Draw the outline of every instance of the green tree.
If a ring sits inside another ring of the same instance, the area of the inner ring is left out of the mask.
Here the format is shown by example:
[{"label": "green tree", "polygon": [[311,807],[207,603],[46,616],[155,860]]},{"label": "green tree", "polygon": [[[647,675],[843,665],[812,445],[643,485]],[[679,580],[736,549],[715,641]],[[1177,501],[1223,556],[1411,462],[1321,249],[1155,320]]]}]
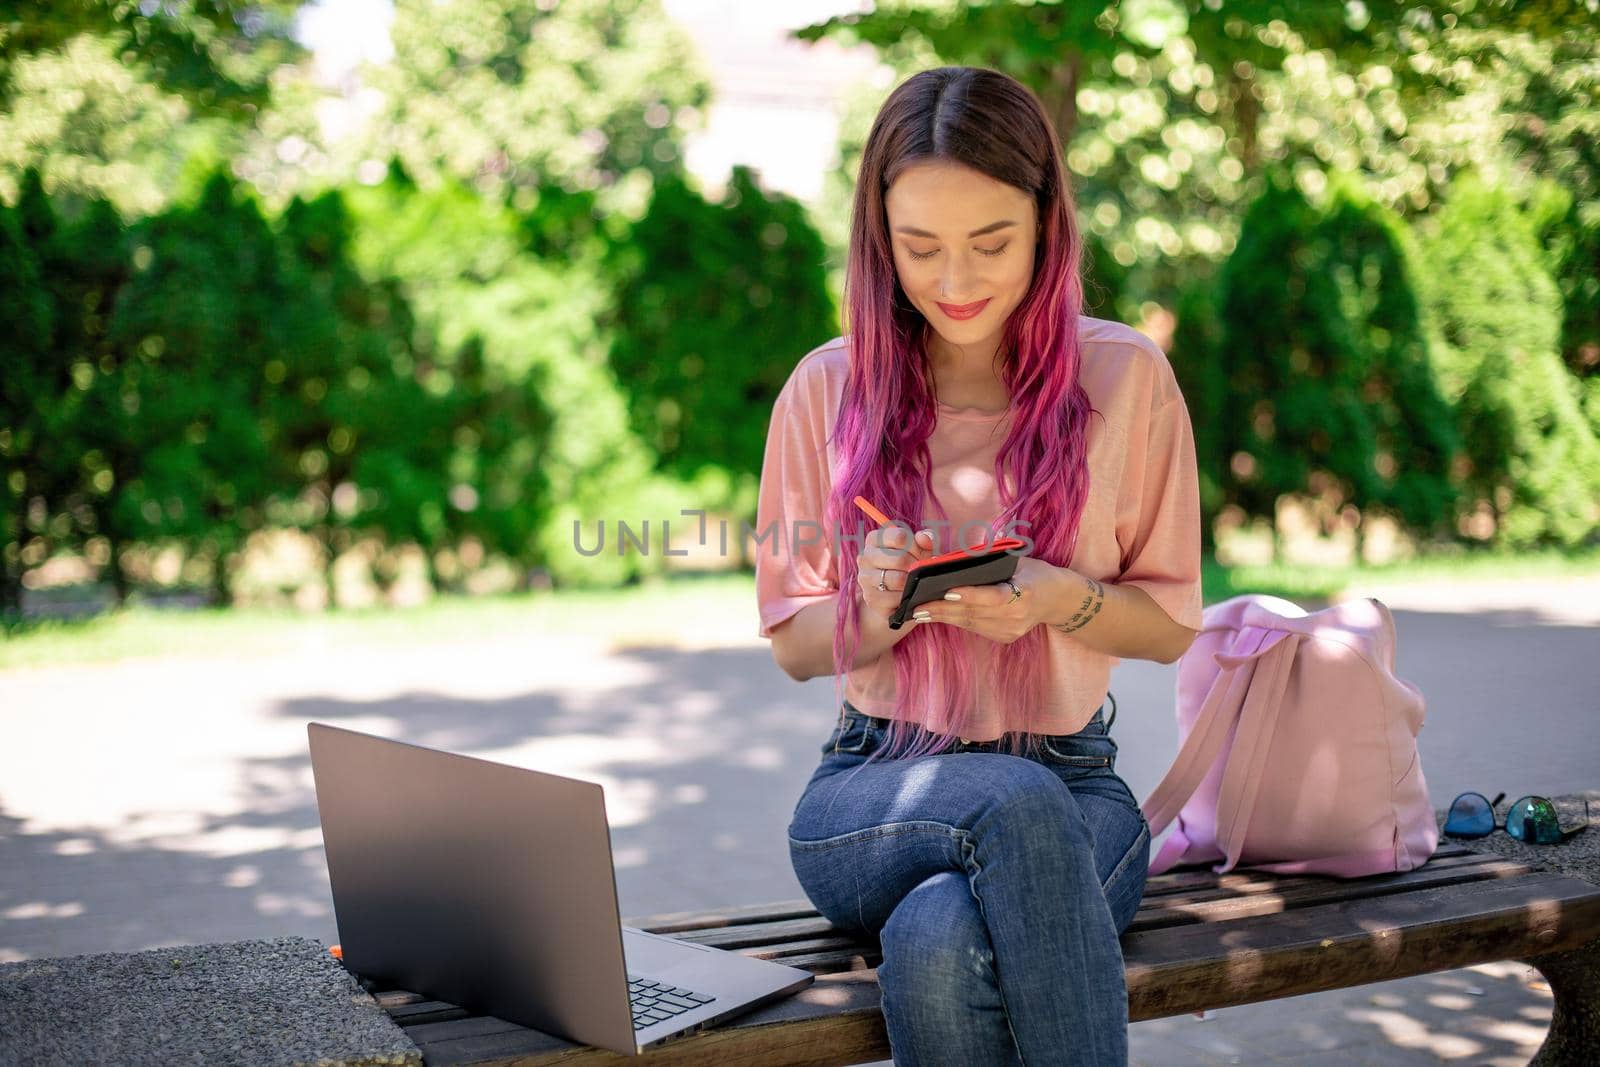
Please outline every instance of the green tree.
[{"label": "green tree", "polygon": [[1410,529],[1428,536],[1441,532],[1454,498],[1448,479],[1455,442],[1434,378],[1434,344],[1419,296],[1418,260],[1400,221],[1377,205],[1351,180],[1340,180],[1323,206],[1312,206],[1282,171],[1269,171],[1267,190],[1252,206],[1241,227],[1240,243],[1218,277],[1220,326],[1212,356],[1222,384],[1196,393],[1189,403],[1217,405],[1196,412],[1195,421],[1209,423],[1205,447],[1213,463],[1226,458],[1222,498],[1253,516],[1272,516],[1280,494],[1307,494],[1326,500],[1331,510],[1388,511]]},{"label": "green tree", "polygon": [[[34,536],[45,532],[50,497],[56,489],[46,472],[51,463],[57,427],[52,423],[56,402],[71,386],[53,343],[55,309],[41,271],[31,226],[24,226],[25,207],[0,206],[0,321],[7,325],[0,333],[0,467],[0,620],[20,614],[26,543]],[[31,206],[37,199],[37,176],[31,174],[24,203]]]},{"label": "green tree", "polygon": [[[449,429],[462,402],[445,381],[435,382],[430,341],[418,327],[397,282],[363,276],[350,257],[355,223],[340,193],[331,191],[307,200],[295,197],[277,221],[289,283],[298,296],[283,349],[264,368],[276,388],[271,395],[272,446],[281,485],[297,485],[291,523],[315,537],[322,549],[329,605],[336,603],[333,564],[364,535],[388,544],[416,543],[431,567],[436,553],[454,539],[447,513]],[[381,557],[375,572],[382,588],[394,580]]]},{"label": "green tree", "polygon": [[180,193],[192,194],[217,162],[228,157],[267,105],[277,73],[306,54],[287,34],[302,0],[266,0],[251,4],[206,0],[179,0],[141,4],[119,0],[24,0],[0,12],[0,196],[15,197],[23,171],[39,168],[49,191],[67,215],[75,215],[85,201],[106,198],[130,219],[160,212]]},{"label": "green tree", "polygon": [[130,476],[130,454],[124,449],[102,449],[126,427],[129,414],[123,402],[105,411],[106,384],[120,373],[123,355],[108,338],[108,326],[118,295],[133,271],[128,230],[113,205],[93,199],[73,219],[59,215],[35,172],[27,173],[19,206],[27,217],[55,311],[55,326],[49,345],[38,354],[57,369],[59,389],[39,391],[35,400],[51,424],[49,453],[41,456],[35,475],[49,479],[55,487],[43,497],[61,549],[77,549],[109,564],[115,598],[121,603],[131,590],[122,555],[129,539],[110,509],[118,482]]},{"label": "green tree", "polygon": [[[681,134],[709,102],[709,86],[696,68],[691,43],[654,0],[481,0],[472,4],[441,5],[428,0],[397,0],[391,30],[393,60],[366,72],[365,79],[381,96],[384,105],[341,156],[359,161],[398,159],[419,184],[430,188],[449,175],[498,200],[512,195],[519,210],[533,209],[531,191],[548,182],[572,190],[609,188],[634,173],[659,176],[681,167]],[[634,178],[632,196],[637,203],[641,183]]]},{"label": "green tree", "polygon": [[[1578,89],[1595,79],[1600,36],[1586,30],[1594,5],[1573,0],[1415,3],[1399,0],[1350,4],[1293,4],[1278,0],[1126,0],[1120,3],[999,5],[927,0],[886,0],[870,12],[845,14],[797,32],[798,39],[872,43],[899,77],[944,63],[992,66],[1016,77],[1038,94],[1058,127],[1086,227],[1101,235],[1115,261],[1129,270],[1127,305],[1153,300],[1171,308],[1188,278],[1231,252],[1246,205],[1260,192],[1264,165],[1289,165],[1310,184],[1332,168],[1363,172],[1377,201],[1407,216],[1425,209],[1460,167],[1513,164],[1514,129],[1550,138],[1545,152],[1552,161],[1583,153],[1585,123],[1595,113]],[[825,219],[839,215],[858,167],[860,142],[883,94],[873,83],[842,129],[840,168],[830,179]],[[835,261],[843,239],[835,222],[824,223]],[[1523,92],[1544,70],[1551,93]],[[1577,195],[1593,202],[1598,194],[1590,184]]]},{"label": "green tree", "polygon": [[[628,425],[625,395],[605,362],[606,341],[600,326],[611,292],[600,266],[599,235],[582,236],[583,226],[531,222],[451,178],[424,190],[395,162],[383,183],[346,189],[346,200],[357,221],[353,258],[368,276],[394,276],[400,284],[435,352],[431,373],[442,391],[464,390],[467,419],[452,431],[455,498],[471,505],[461,528],[527,570],[544,567],[558,583],[605,585],[636,575],[659,561],[606,555],[588,559],[573,552],[573,524],[638,515],[656,460]],[[570,254],[545,260],[530,253],[525,245],[539,233],[560,241]]]},{"label": "green tree", "polygon": [[658,454],[663,468],[687,478],[708,464],[753,477],[759,475],[770,407],[800,354],[838,332],[838,315],[824,287],[822,244],[800,205],[786,196],[764,192],[749,168],[737,166],[720,203],[709,203],[679,178],[660,180],[648,212],[618,249],[631,265],[615,268],[621,276],[614,312],[615,339],[609,354],[611,368],[627,389],[633,427]]},{"label": "green tree", "polygon": [[1446,396],[1455,404],[1467,462],[1465,510],[1488,512],[1498,539],[1516,547],[1545,543],[1574,546],[1591,536],[1600,518],[1600,444],[1582,411],[1582,390],[1559,358],[1563,300],[1537,243],[1532,222],[1511,193],[1467,172],[1455,181],[1442,208],[1425,231],[1424,243],[1431,270],[1428,295],[1446,342],[1439,375]]},{"label": "green tree", "polygon": [[211,564],[213,599],[230,604],[233,567],[250,533],[266,524],[266,507],[273,494],[288,491],[271,464],[270,396],[276,383],[270,365],[287,351],[300,296],[284,268],[277,239],[256,203],[240,193],[232,180],[220,174],[207,184],[200,201],[145,220],[134,228],[133,275],[118,296],[108,329],[110,343],[123,353],[121,365],[99,382],[97,409],[110,415],[120,406],[126,416],[85,431],[114,465],[130,473],[110,488],[112,523],[143,541],[168,541]]},{"label": "green tree", "polygon": [[155,4],[120,2],[116,0],[11,0],[0,13],[0,106],[6,105],[14,69],[31,57],[65,50],[74,40],[86,36],[101,37],[122,64],[143,68],[162,91],[182,97],[194,109],[238,116],[247,115],[266,101],[268,71],[304,51],[289,35],[295,16],[306,0],[255,0],[246,4],[229,0],[184,0]]},{"label": "green tree", "polygon": [[1224,506],[1229,502],[1232,482],[1229,476],[1230,455],[1226,450],[1232,443],[1223,423],[1228,401],[1228,385],[1217,289],[1218,267],[1208,265],[1186,281],[1179,292],[1175,309],[1176,323],[1168,356],[1190,415],[1195,445],[1201,514],[1202,548],[1209,553],[1215,549],[1215,523]]}]

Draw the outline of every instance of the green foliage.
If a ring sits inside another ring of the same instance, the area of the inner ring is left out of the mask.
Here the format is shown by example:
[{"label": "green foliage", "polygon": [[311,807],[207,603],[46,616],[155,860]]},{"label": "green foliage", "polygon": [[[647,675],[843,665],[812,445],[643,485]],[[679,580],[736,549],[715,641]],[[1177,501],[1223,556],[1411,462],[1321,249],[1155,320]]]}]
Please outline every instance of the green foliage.
[{"label": "green foliage", "polygon": [[[572,524],[676,518],[684,507],[742,508],[758,466],[765,411],[799,349],[830,334],[859,148],[884,91],[872,83],[853,99],[815,229],[797,206],[736,171],[729,201],[707,205],[680,178],[683,133],[700,124],[710,96],[687,41],[654,0],[397,0],[394,63],[361,72],[377,111],[340,138],[323,121],[354,98],[316,83],[285,29],[301,2],[21,0],[0,13],[0,200],[0,398],[0,611],[14,604],[22,569],[61,548],[107,560],[120,592],[125,547],[173,542],[214,559],[225,597],[228,559],[255,529],[288,525],[317,537],[330,557],[367,538],[419,544],[430,559],[468,541],[564,584],[608,584],[661,569],[660,556],[575,553]],[[1507,544],[1575,543],[1594,533],[1600,422],[1600,48],[1595,0],[1385,0],[1313,6],[1276,0],[1126,0],[1088,4],[890,0],[796,35],[874,43],[899,76],[943,62],[999,67],[1035,89],[1059,131],[1081,212],[1087,313],[1135,322],[1156,302],[1179,311],[1171,357],[1194,416],[1206,517],[1230,503],[1267,515],[1283,490],[1392,514],[1426,537],[1483,500]],[[1450,196],[1421,258],[1399,218],[1428,211]],[[1451,181],[1475,166],[1505,193],[1459,191]],[[1461,436],[1465,499],[1446,461]]]},{"label": "green foliage", "polygon": [[16,199],[22,172],[37,167],[64,214],[75,215],[85,202],[106,198],[127,218],[159,213],[171,204],[176,190],[194,192],[216,165],[232,155],[269,102],[270,84],[307,54],[287,33],[302,0],[269,0],[242,5],[216,0],[167,0],[159,5],[118,0],[21,0],[0,13],[0,196]]},{"label": "green foliage", "polygon": [[[1564,187],[1542,178],[1530,192],[1525,209],[1548,268],[1560,291],[1563,304],[1561,348],[1563,360],[1570,371],[1580,377],[1600,376],[1600,211],[1595,203],[1583,204]],[[1600,416],[1600,411],[1591,410],[1591,415]]]},{"label": "green foliage", "polygon": [[36,176],[29,176],[28,195],[17,209],[0,204],[0,321],[7,325],[0,333],[0,465],[0,617],[20,612],[23,540],[44,531],[30,515],[29,500],[47,490],[60,458],[53,451],[52,403],[66,388],[52,342],[54,311],[28,228],[38,227],[38,220],[26,218],[38,202]]},{"label": "green foliage", "polygon": [[[607,293],[593,241],[576,237],[570,211],[549,226],[493,204],[453,179],[422,190],[395,164],[382,184],[347,189],[347,199],[358,222],[353,258],[369,274],[399,278],[423,333],[432,338],[434,370],[441,391],[466,390],[473,400],[467,424],[455,432],[452,473],[472,490],[456,499],[473,503],[463,526],[524,567],[542,566],[562,584],[606,584],[659,568],[660,557],[581,556],[573,550],[573,524],[637,517],[655,459],[628,426],[625,397],[604,361],[604,341],[596,325],[605,312]],[[572,254],[547,261],[530,254],[523,245],[530,235],[555,233]]]},{"label": "green foliage", "polygon": [[276,437],[274,452],[283,484],[302,486],[284,524],[315,533],[329,563],[364,535],[419,545],[429,560],[460,531],[446,519],[451,432],[475,397],[468,391],[430,389],[424,335],[418,333],[406,300],[392,279],[368,280],[350,260],[354,223],[341,195],[331,191],[308,201],[295,197],[278,221],[285,261],[301,309],[291,318],[289,342],[265,371],[276,385],[269,414]]},{"label": "green foliage", "polygon": [[1450,482],[1450,461],[1460,445],[1451,423],[1451,411],[1436,382],[1437,343],[1430,329],[1420,288],[1423,264],[1409,228],[1391,211],[1375,202],[1357,178],[1340,174],[1334,183],[1317,232],[1327,252],[1327,277],[1336,288],[1346,333],[1338,338],[1348,346],[1347,377],[1338,400],[1340,415],[1349,430],[1371,438],[1373,454],[1359,457],[1346,453],[1345,465],[1334,470],[1358,487],[1353,499],[1357,507],[1394,515],[1405,528],[1431,539],[1448,534],[1456,493]]},{"label": "green foliage", "polygon": [[192,108],[238,117],[249,113],[266,102],[268,71],[303,52],[288,34],[295,16],[306,0],[253,0],[247,5],[225,0],[169,0],[160,4],[131,3],[114,0],[11,0],[0,15],[0,106],[13,88],[10,77],[20,62],[40,54],[63,51],[80,37],[100,37],[123,65],[143,68],[164,92],[181,96]]},{"label": "green foliage", "polygon": [[[337,193],[293,203],[280,219],[270,221],[228,176],[215,174],[195,202],[126,228],[110,205],[93,201],[77,220],[61,221],[31,175],[14,216],[28,221],[14,229],[32,246],[56,328],[29,350],[36,374],[6,379],[31,388],[9,394],[5,422],[10,484],[21,497],[6,515],[21,515],[50,535],[47,548],[80,548],[103,541],[119,596],[128,592],[122,548],[135,543],[179,545],[187,555],[210,559],[217,600],[229,601],[232,561],[252,532],[271,526],[299,527],[319,538],[330,560],[362,534],[417,543],[430,552],[453,542],[470,523],[453,523],[447,505],[478,493],[471,470],[451,484],[453,448],[475,455],[484,415],[505,403],[470,384],[452,391],[423,364],[428,347],[393,281],[368,281],[349,262],[351,221]],[[6,555],[15,561],[22,533],[7,524]],[[503,476],[490,460],[484,478]],[[17,294],[28,293],[19,264]]]},{"label": "green foliage", "polygon": [[1331,505],[1393,513],[1408,528],[1425,535],[1437,534],[1450,515],[1449,462],[1455,446],[1446,407],[1434,382],[1432,342],[1418,297],[1418,262],[1400,222],[1347,181],[1338,183],[1324,207],[1311,206],[1283,173],[1275,170],[1242,224],[1240,242],[1218,279],[1221,326],[1212,358],[1222,383],[1190,399],[1197,418],[1216,426],[1206,431],[1207,460],[1222,465],[1222,498],[1252,515],[1272,515],[1278,496],[1291,492],[1332,498]]},{"label": "green foliage", "polygon": [[1497,534],[1512,546],[1552,543],[1570,547],[1591,536],[1600,518],[1600,444],[1581,407],[1582,390],[1559,359],[1562,297],[1540,251],[1532,223],[1511,194],[1469,173],[1458,178],[1424,240],[1431,269],[1429,297],[1446,341],[1440,379],[1447,397],[1455,403],[1468,463],[1466,508],[1486,505],[1494,515]]},{"label": "green foliage", "polygon": [[183,100],[163,92],[137,68],[122,65],[111,43],[103,38],[85,34],[70,41],[64,50],[27,57],[13,72],[11,100],[0,111],[0,192],[15,198],[22,173],[38,169],[52,197],[58,199],[65,214],[76,212],[68,197],[81,201],[106,198],[125,216],[152,214],[167,206],[175,152],[194,139]]},{"label": "green foliage", "polygon": [[1177,321],[1168,357],[1190,414],[1196,453],[1202,521],[1201,525],[1203,548],[1214,549],[1215,520],[1227,501],[1229,483],[1226,474],[1229,468],[1228,435],[1224,433],[1223,415],[1227,404],[1227,385],[1216,286],[1216,269],[1197,272],[1180,291],[1175,312]]},{"label": "green foliage", "polygon": [[[93,201],[75,218],[62,217],[45,193],[37,172],[27,172],[17,208],[28,221],[24,231],[42,266],[41,279],[53,308],[54,327],[47,343],[31,356],[49,371],[23,399],[22,409],[37,423],[48,426],[47,447],[32,456],[27,505],[48,535],[35,544],[46,553],[78,547],[84,534],[99,532],[112,563],[119,562],[119,536],[106,505],[119,481],[128,475],[127,453],[102,447],[115,439],[125,424],[126,407],[105,384],[120,371],[122,358],[107,337],[117,295],[133,271],[127,230],[114,208],[102,201]],[[113,571],[113,582],[120,595],[127,588],[120,571]]]},{"label": "green foliage", "polygon": [[707,464],[758,477],[771,405],[800,355],[838,333],[838,315],[824,285],[822,245],[800,205],[786,196],[764,193],[748,168],[735,167],[722,203],[709,203],[679,178],[660,181],[649,209],[620,250],[610,366],[628,391],[632,425],[659,455],[663,469],[687,479]]},{"label": "green foliage", "polygon": [[1134,309],[1128,305],[1129,271],[1112,255],[1105,242],[1094,229],[1080,226],[1080,234],[1083,241],[1082,266],[1084,289],[1083,313],[1094,317],[1126,322],[1134,318]]},{"label": "green foliage", "polygon": [[99,378],[96,408],[112,416],[102,428],[85,428],[110,463],[128,472],[103,496],[107,527],[121,540],[169,540],[213,562],[215,593],[226,603],[231,558],[250,532],[265,525],[267,499],[291,487],[273,461],[278,429],[272,422],[284,414],[272,366],[276,362],[310,362],[318,357],[296,345],[326,312],[296,286],[265,216],[228,178],[217,174],[196,204],[145,220],[133,229],[133,275],[117,296],[107,338],[121,360],[111,373]]},{"label": "green foliage", "polygon": [[[370,84],[384,97],[383,109],[357,140],[359,158],[396,159],[426,187],[449,175],[498,200],[549,181],[570,189],[598,189],[635,172],[660,177],[681,167],[681,127],[709,103],[709,87],[696,68],[691,43],[654,0],[492,0],[444,5],[428,0],[397,0],[391,30],[394,61],[370,72]],[[531,202],[517,201],[519,210],[531,210]]]},{"label": "green foliage", "polygon": [[[1581,202],[1600,205],[1600,169],[1593,166],[1600,50],[1589,0],[1412,3],[1408,0],[1371,0],[1362,4],[1294,4],[1276,0],[1143,0],[1139,3],[975,5],[934,0],[885,0],[868,13],[839,15],[795,34],[801,39],[874,44],[900,80],[917,70],[946,63],[996,67],[1017,78],[1038,94],[1061,135],[1081,212],[1128,274],[1132,305],[1152,300],[1173,308],[1188,277],[1226,256],[1235,242],[1245,205],[1260,192],[1265,163],[1288,165],[1310,190],[1329,168],[1363,173],[1376,200],[1406,216],[1426,208],[1461,166],[1513,165],[1536,173],[1561,173]],[[847,186],[859,163],[859,144],[884,92],[875,84],[864,91],[871,104],[851,113],[842,132],[840,170],[829,186]],[[1513,158],[1526,145],[1526,162]]]}]

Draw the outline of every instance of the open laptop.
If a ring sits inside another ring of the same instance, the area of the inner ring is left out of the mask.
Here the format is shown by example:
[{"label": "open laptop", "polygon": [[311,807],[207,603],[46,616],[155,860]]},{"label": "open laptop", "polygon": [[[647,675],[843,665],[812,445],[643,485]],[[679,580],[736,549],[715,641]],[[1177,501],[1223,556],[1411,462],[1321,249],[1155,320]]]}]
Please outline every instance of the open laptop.
[{"label": "open laptop", "polygon": [[313,773],[343,961],[359,974],[574,1041],[632,1055],[799,990],[814,980],[806,971],[621,925],[602,786],[593,783],[437,750],[313,722],[307,725]]}]

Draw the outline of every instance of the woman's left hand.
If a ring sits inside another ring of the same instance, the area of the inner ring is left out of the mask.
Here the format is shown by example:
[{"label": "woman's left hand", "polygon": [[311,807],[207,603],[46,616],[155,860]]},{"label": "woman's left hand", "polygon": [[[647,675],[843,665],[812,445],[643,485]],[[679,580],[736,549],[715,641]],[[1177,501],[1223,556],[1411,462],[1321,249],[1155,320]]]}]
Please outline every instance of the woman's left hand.
[{"label": "woman's left hand", "polygon": [[1045,613],[1056,583],[1070,574],[1067,570],[1030,556],[1021,556],[1011,580],[1021,592],[1021,597],[1014,597],[1011,585],[1004,581],[991,584],[956,587],[948,592],[960,595],[958,600],[941,599],[917,606],[915,613],[927,612],[928,618],[919,623],[940,622],[957,626],[1003,644],[1011,643],[1045,620]]}]

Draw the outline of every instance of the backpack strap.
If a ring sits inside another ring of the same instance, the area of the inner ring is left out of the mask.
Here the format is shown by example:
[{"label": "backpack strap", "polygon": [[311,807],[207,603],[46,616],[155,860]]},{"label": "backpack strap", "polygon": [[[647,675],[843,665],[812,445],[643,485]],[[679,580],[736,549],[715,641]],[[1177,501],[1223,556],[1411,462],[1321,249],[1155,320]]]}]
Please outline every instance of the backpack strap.
[{"label": "backpack strap", "polygon": [[[1251,683],[1238,719],[1238,724],[1218,792],[1216,818],[1216,842],[1226,861],[1214,870],[1221,874],[1233,869],[1238,863],[1265,771],[1267,759],[1293,662],[1303,635],[1276,630],[1251,657],[1256,661]],[[1218,656],[1220,662],[1234,658]]]},{"label": "backpack strap", "polygon": [[1141,806],[1154,837],[1173,821],[1212,768],[1238,716],[1253,675],[1253,654],[1269,637],[1270,631],[1258,630],[1254,634],[1236,633],[1232,648],[1227,653],[1215,653],[1220,669],[1185,740],[1167,773]]},{"label": "backpack strap", "polygon": [[1180,823],[1172,829],[1150,862],[1148,870],[1149,875],[1161,874],[1175,864],[1190,848],[1191,844]]}]

